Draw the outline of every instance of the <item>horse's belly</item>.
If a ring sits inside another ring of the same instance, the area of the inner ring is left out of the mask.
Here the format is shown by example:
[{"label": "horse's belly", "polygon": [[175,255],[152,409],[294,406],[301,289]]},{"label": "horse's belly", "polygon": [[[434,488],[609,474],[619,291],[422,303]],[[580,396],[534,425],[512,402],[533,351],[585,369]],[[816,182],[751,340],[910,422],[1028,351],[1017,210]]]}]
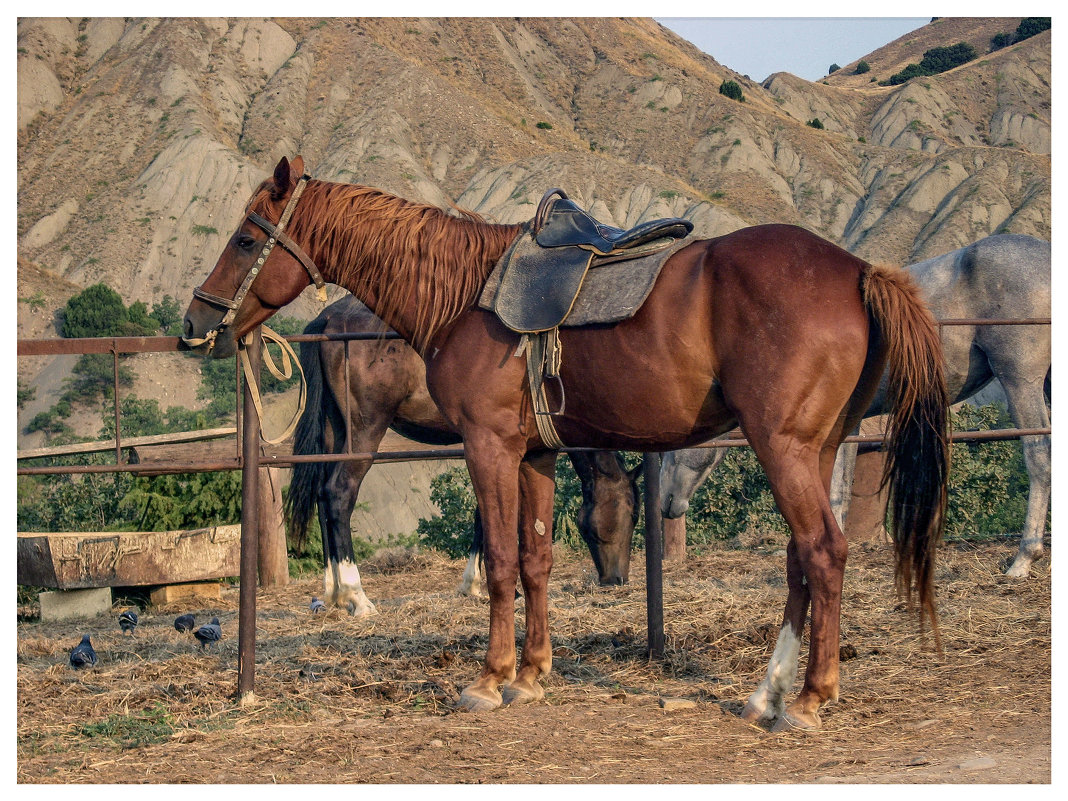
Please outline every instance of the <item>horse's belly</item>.
[{"label": "horse's belly", "polygon": [[[552,419],[565,443],[577,447],[597,447],[642,450],[668,450],[691,446],[728,431],[736,425],[735,417],[726,406],[718,383],[712,376],[705,374],[673,372],[662,365],[655,369],[641,366],[618,363],[580,374],[562,370],[564,414]],[[559,409],[559,392],[552,381],[547,384],[551,410]]]}]

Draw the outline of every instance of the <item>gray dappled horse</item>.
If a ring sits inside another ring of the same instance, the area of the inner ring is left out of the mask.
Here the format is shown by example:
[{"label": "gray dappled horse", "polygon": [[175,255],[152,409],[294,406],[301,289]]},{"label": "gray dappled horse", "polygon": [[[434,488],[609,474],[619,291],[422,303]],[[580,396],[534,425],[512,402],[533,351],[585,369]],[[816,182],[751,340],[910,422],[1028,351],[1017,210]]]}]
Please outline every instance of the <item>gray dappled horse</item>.
[{"label": "gray dappled horse", "polygon": [[[1021,319],[1051,316],[1051,247],[1049,243],[1023,234],[992,235],[958,250],[908,266],[936,319]],[[1004,388],[1010,415],[1019,429],[1050,428],[1051,331],[1049,325],[999,325],[995,326],[944,326],[942,332],[948,389],[953,403],[968,399],[996,378]],[[1049,436],[1030,436],[1020,438],[1030,485],[1026,519],[1016,558],[1005,573],[1012,577],[1027,577],[1032,563],[1044,554],[1043,537],[1051,490],[1051,449]],[[694,448],[665,454],[661,476],[662,511],[667,518],[678,518],[686,513],[691,496],[724,456],[724,448]],[[832,498],[844,519],[857,448],[846,444],[839,449]],[[871,417],[886,413],[885,378],[865,416]]]},{"label": "gray dappled horse", "polygon": [[[346,451],[346,431],[352,436],[352,453],[376,452],[388,428],[422,444],[445,446],[461,443],[460,437],[446,424],[426,387],[425,363],[403,339],[351,340],[346,370],[344,342],[301,342],[300,360],[309,386],[306,408],[294,435],[295,454],[338,453]],[[328,463],[299,463],[294,466],[286,504],[291,536],[301,542],[317,507],[323,540],[325,601],[356,616],[374,615],[375,608],[364,592],[352,544],[351,519],[363,479],[371,466],[370,458]],[[636,471],[627,472],[617,454],[606,451],[570,454],[582,486],[582,503],[576,523],[592,554],[601,585],[626,583],[628,577],[631,539],[638,514]],[[390,331],[382,321],[349,294],[324,309],[304,330],[307,334]],[[466,595],[481,595],[480,528],[478,524],[459,592]],[[346,427],[346,411],[351,415],[351,426]]]}]

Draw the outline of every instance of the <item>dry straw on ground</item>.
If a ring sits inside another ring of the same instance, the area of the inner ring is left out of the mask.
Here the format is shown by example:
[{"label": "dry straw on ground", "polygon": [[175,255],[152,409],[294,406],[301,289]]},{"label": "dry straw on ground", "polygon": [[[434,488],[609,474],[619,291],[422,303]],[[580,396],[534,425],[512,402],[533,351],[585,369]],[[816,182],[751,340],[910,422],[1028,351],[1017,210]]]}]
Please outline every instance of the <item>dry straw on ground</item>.
[{"label": "dry straw on ground", "polygon": [[[20,782],[836,782],[1050,782],[1050,578],[1048,561],[1040,562],[1032,579],[1020,582],[1001,576],[1010,545],[954,544],[943,547],[937,576],[943,657],[894,595],[890,552],[883,546],[854,547],[847,570],[843,607],[841,699],[824,710],[821,732],[776,734],[738,719],[742,703],[766,670],[785,599],[784,556],[780,550],[716,550],[665,569],[664,589],[667,653],[662,661],[647,658],[643,566],[638,555],[628,587],[599,588],[588,557],[559,550],[549,598],[555,661],[542,703],[477,715],[454,710],[459,691],[478,674],[486,646],[487,602],[455,595],[463,564],[432,553],[390,552],[364,567],[365,588],[380,610],[375,618],[355,621],[339,609],[312,616],[307,603],[321,588],[316,576],[258,596],[256,701],[236,707],[237,589],[226,589],[220,609],[146,609],[134,637],[122,637],[115,616],[80,625],[25,622],[18,626],[18,778]],[[195,610],[199,622],[218,613],[225,634],[219,650],[203,652],[171,626],[176,613]],[[76,673],[67,666],[67,655],[83,631],[91,632],[100,660],[95,669]],[[695,708],[668,712],[656,702],[669,696],[697,701]],[[522,630],[522,601],[517,599],[517,632]]]}]

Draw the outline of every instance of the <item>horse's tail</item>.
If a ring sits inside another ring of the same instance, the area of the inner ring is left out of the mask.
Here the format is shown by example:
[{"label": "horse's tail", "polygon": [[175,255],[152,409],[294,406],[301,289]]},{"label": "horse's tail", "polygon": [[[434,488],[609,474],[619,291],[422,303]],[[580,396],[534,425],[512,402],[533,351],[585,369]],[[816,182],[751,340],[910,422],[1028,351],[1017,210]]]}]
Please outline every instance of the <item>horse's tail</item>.
[{"label": "horse's tail", "polygon": [[887,458],[881,485],[890,487],[891,533],[896,552],[895,584],[911,605],[914,590],[918,596],[921,627],[925,613],[930,617],[936,643],[940,647],[934,599],[934,558],[944,525],[949,463],[949,399],[945,380],[943,355],[938,327],[910,275],[903,270],[880,266],[868,268],[862,283],[866,306],[886,350],[887,396],[891,413],[886,442]]},{"label": "horse's tail", "polygon": [[[325,453],[326,412],[323,395],[324,379],[321,361],[320,342],[301,342],[300,347],[300,361],[307,383],[307,394],[305,408],[294,432],[294,455]],[[285,512],[289,525],[289,533],[294,545],[298,550],[303,548],[309,526],[316,509],[320,489],[326,480],[326,462],[303,462],[293,465],[288,494],[285,504]],[[305,328],[304,333],[311,334],[323,333],[326,323],[326,319],[316,318]]]}]

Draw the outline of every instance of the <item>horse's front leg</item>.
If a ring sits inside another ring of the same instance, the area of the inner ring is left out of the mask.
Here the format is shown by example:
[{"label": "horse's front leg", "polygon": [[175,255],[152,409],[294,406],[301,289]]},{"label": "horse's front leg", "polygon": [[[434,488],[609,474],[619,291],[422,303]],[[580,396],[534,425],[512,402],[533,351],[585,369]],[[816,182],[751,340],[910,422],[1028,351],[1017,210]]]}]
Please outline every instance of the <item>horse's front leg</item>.
[{"label": "horse's front leg", "polygon": [[480,677],[461,692],[459,706],[475,711],[493,709],[501,706],[502,698],[499,687],[516,679],[516,663],[514,610],[516,584],[519,574],[518,538],[519,470],[521,455],[511,450],[497,437],[465,435],[466,459],[481,517],[486,544],[485,565],[490,606],[490,622],[489,639],[485,663]]},{"label": "horse's front leg", "polygon": [[552,659],[547,607],[548,582],[552,565],[552,519],[555,484],[556,452],[546,452],[524,458],[519,470],[519,523],[520,573],[525,599],[525,636],[521,662],[516,678],[502,691],[505,703],[520,703],[540,699],[545,695],[539,679],[550,672]]},{"label": "horse's front leg", "polygon": [[330,605],[345,608],[353,617],[365,617],[377,614],[377,610],[364,591],[354,552],[351,528],[351,518],[362,481],[371,465],[370,459],[337,464],[321,491],[319,499],[320,524],[324,545],[324,580],[325,600]]}]

